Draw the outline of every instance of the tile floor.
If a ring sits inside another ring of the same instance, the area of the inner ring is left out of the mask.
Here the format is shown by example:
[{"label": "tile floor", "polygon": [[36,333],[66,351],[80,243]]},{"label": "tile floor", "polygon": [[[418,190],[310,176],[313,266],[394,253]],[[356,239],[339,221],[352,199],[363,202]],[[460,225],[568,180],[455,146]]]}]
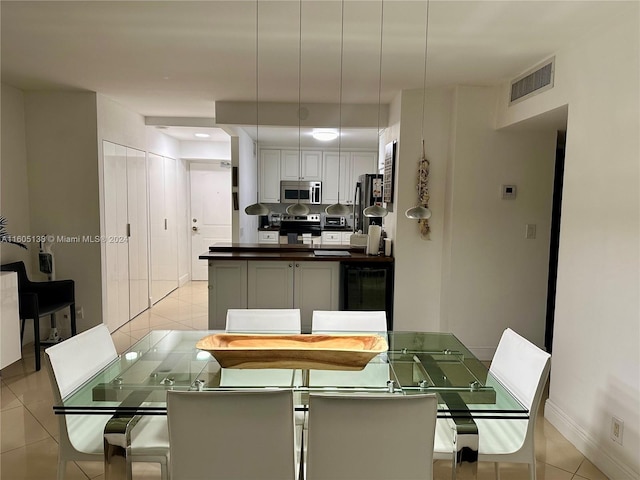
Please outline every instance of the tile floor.
[{"label": "tile floor", "polygon": [[[29,345],[23,351],[24,358],[1,371],[0,414],[0,480],[47,480],[56,478],[58,427],[58,420],[52,413],[52,396],[50,382],[45,368],[38,372],[34,371],[33,349]],[[206,282],[191,282],[177,290],[154,306],[123,326],[112,335],[117,351],[122,352],[152,329],[207,329],[207,293]],[[536,435],[536,455],[538,463],[538,480],[606,480],[605,476],[564,438],[556,429],[539,414]],[[70,480],[103,479],[103,468],[101,462],[78,462],[68,464],[66,479]],[[501,472],[503,480],[524,480],[528,478],[526,465],[502,464]],[[151,464],[134,464],[134,480],[155,480],[160,478],[159,468]],[[450,476],[450,466],[443,462],[436,462],[434,469],[436,480],[448,480]],[[478,480],[494,480],[493,465],[481,463],[478,469]]]}]

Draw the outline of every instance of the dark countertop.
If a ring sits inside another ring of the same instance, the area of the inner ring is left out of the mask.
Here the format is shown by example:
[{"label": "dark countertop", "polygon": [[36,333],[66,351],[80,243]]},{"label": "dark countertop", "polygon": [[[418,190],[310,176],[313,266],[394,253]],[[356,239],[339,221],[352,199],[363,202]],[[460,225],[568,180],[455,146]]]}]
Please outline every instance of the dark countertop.
[{"label": "dark countertop", "polygon": [[[393,257],[366,255],[364,248],[338,245],[316,245],[294,244],[227,244],[219,244],[209,247],[209,251],[200,255],[198,259],[207,260],[277,260],[322,261],[361,262],[369,262],[394,263]],[[351,256],[314,256],[314,250],[335,251],[344,251],[349,252]]]},{"label": "dark countertop", "polygon": [[268,226],[266,227],[260,227],[259,226],[258,231],[279,231],[281,227],[277,226]]}]

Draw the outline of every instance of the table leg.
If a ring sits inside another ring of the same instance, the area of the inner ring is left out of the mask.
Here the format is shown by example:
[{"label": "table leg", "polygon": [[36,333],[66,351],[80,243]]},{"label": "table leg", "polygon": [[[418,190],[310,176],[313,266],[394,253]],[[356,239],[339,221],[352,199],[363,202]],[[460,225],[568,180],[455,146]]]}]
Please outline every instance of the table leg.
[{"label": "table leg", "polygon": [[454,454],[455,458],[452,467],[452,479],[467,480],[473,480],[477,479],[478,452],[478,431],[477,426],[472,418],[460,418],[454,420],[455,425]]},{"label": "table leg", "polygon": [[126,457],[130,454],[131,438],[131,430],[136,425],[140,418],[139,416],[115,416],[105,425],[104,434],[104,460],[105,480],[132,480],[131,461]]}]

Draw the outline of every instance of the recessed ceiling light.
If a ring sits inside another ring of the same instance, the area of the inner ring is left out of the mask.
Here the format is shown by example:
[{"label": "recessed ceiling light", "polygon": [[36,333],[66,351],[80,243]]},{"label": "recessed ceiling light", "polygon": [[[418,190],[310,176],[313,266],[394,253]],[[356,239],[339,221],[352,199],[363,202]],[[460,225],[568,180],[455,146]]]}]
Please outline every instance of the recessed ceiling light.
[{"label": "recessed ceiling light", "polygon": [[209,138],[210,136],[209,134],[205,133],[194,133],[194,136],[198,138]]},{"label": "recessed ceiling light", "polygon": [[317,140],[324,141],[330,141],[335,139],[339,136],[337,132],[333,130],[320,129],[318,130],[314,130],[312,134],[313,138]]}]

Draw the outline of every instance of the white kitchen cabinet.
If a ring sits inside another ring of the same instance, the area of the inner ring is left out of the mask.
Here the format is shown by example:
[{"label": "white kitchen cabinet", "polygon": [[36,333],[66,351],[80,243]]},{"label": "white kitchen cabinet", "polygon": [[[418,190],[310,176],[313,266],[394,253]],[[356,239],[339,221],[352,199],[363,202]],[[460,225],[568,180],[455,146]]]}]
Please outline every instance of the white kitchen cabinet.
[{"label": "white kitchen cabinet", "polygon": [[323,151],[302,150],[302,166],[301,179],[307,181],[321,181],[323,172]]},{"label": "white kitchen cabinet", "polygon": [[353,203],[353,196],[356,183],[360,175],[368,173],[377,173],[377,154],[374,152],[351,152],[350,157],[351,193],[350,205]]},{"label": "white kitchen cabinet", "polygon": [[265,244],[279,244],[279,231],[258,231],[258,243]]},{"label": "white kitchen cabinet", "polygon": [[292,181],[296,181],[300,179],[300,158],[298,150],[282,150],[280,153],[280,180]]},{"label": "white kitchen cabinet", "polygon": [[177,199],[175,165],[175,160],[167,157],[149,153],[148,159],[149,173],[150,232],[151,262],[151,303],[154,304],[178,287],[177,217]]},{"label": "white kitchen cabinet", "polygon": [[260,151],[259,180],[259,197],[261,202],[268,203],[279,203],[280,199],[281,160],[281,151],[274,149],[264,149]]},{"label": "white kitchen cabinet", "polygon": [[311,319],[313,310],[337,310],[339,303],[339,262],[325,262],[311,261],[307,262],[285,261],[249,261],[247,272],[247,308],[297,308],[301,310],[302,332],[311,332]]},{"label": "white kitchen cabinet", "polygon": [[216,330],[224,330],[226,327],[226,316],[228,308],[247,308],[247,261],[235,261],[210,261],[208,265],[209,272],[208,277],[209,301],[209,316],[208,323],[209,329]]},{"label": "white kitchen cabinet", "polygon": [[[353,189],[350,184],[350,180],[351,176],[350,171],[350,153],[341,151],[340,155],[336,152],[324,152],[323,156],[322,195],[322,204],[333,204],[338,202],[338,189],[340,196],[340,203],[347,204],[353,194]],[[350,202],[352,204],[352,197]]]},{"label": "white kitchen cabinet", "polygon": [[340,271],[339,262],[323,261],[295,262],[294,287],[294,308],[300,308],[303,333],[310,333],[312,314],[313,310],[339,310],[339,281]]},{"label": "white kitchen cabinet", "polygon": [[339,185],[340,203],[347,205],[353,204],[353,197],[357,180],[360,175],[366,173],[374,173],[376,168],[376,158],[377,156],[375,152],[341,152],[340,161],[338,157],[338,152],[324,152],[323,157],[323,198],[322,203],[327,204],[338,203],[338,187]]},{"label": "white kitchen cabinet", "polygon": [[147,183],[145,152],[104,141],[103,145],[104,210],[105,262],[106,278],[105,305],[107,326],[113,331],[149,307]]},{"label": "white kitchen cabinet", "polygon": [[249,261],[247,277],[248,282],[247,295],[247,304],[248,308],[293,308],[294,302],[293,282],[294,274],[294,267],[295,263],[292,261]]},{"label": "white kitchen cabinet", "polygon": [[322,245],[342,245],[342,233],[333,231],[326,231],[321,233],[322,241]]},{"label": "white kitchen cabinet", "polygon": [[322,173],[323,155],[322,151],[303,150],[300,156],[299,150],[282,150],[280,153],[280,180],[293,181],[301,180],[310,181],[322,181]]}]

